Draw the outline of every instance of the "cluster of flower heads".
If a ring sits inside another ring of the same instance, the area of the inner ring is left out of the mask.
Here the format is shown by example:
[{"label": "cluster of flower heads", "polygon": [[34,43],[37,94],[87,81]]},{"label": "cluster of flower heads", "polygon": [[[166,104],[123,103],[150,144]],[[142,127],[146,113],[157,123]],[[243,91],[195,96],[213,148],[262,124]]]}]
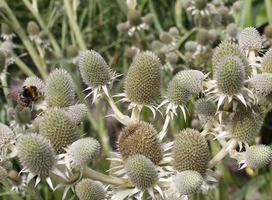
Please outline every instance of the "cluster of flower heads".
[{"label": "cluster of flower heads", "polygon": [[132,36],[135,32],[136,30],[140,31],[141,30],[147,30],[153,22],[153,14],[151,13],[145,14],[147,15],[142,16],[139,10],[135,9],[137,4],[135,0],[128,0],[127,3],[128,10],[127,13],[127,20],[128,21],[117,24],[117,27],[116,27],[118,31],[119,32],[123,34],[127,34],[130,36]]},{"label": "cluster of flower heads", "polygon": [[[140,52],[136,54],[125,77],[124,92],[114,97],[122,97],[122,101],[130,102],[129,108],[132,109],[131,116],[124,115],[118,108],[111,95],[111,85],[117,76],[99,53],[93,50],[80,52],[78,60],[79,71],[84,82],[87,86],[87,90],[93,90],[87,96],[93,94],[93,101],[104,95],[108,101],[114,112],[113,116],[125,126],[119,135],[117,142],[117,151],[112,153],[112,157],[107,159],[111,162],[108,176],[101,174],[86,166],[94,160],[100,151],[100,143],[91,137],[82,138],[78,126],[85,118],[88,108],[83,104],[75,104],[75,90],[72,79],[69,73],[63,69],[55,69],[44,82],[36,77],[30,77],[25,80],[24,85],[31,85],[36,87],[40,95],[33,107],[42,111],[34,120],[28,116],[24,122],[20,114],[15,115],[15,121],[11,127],[0,123],[0,148],[1,152],[0,169],[1,174],[0,181],[6,181],[6,177],[15,180],[10,161],[17,156],[22,166],[21,174],[28,174],[25,181],[21,175],[20,186],[15,186],[14,182],[9,182],[18,192],[24,189],[32,178],[36,177],[36,185],[45,177],[50,187],[54,188],[51,179],[56,175],[60,177],[62,181],[55,189],[64,186],[64,199],[69,189],[73,190],[80,199],[123,199],[132,198],[141,199],[147,197],[154,199],[187,199],[193,194],[200,192],[205,193],[214,188],[220,174],[212,168],[220,161],[210,157],[209,143],[210,137],[218,141],[224,151],[237,161],[241,168],[248,167],[255,170],[260,169],[272,161],[272,149],[268,146],[254,143],[263,122],[264,105],[267,105],[272,92],[271,57],[271,49],[262,57],[258,57],[262,47],[262,40],[257,30],[249,26],[241,32],[238,44],[228,41],[222,42],[216,49],[212,59],[213,69],[210,75],[197,70],[183,70],[176,74],[169,83],[164,98],[162,94],[163,66],[158,56],[150,51]],[[178,108],[186,119],[186,107],[195,94],[201,94],[195,105],[203,131],[188,128],[179,132],[173,142],[164,142],[164,138],[167,133],[168,123],[179,113]],[[165,121],[160,133],[151,124],[140,120],[140,114],[143,106],[150,108],[154,114],[158,112],[165,112]],[[30,124],[20,129],[11,129],[19,120],[21,124]],[[101,180],[108,184],[103,186]]]}]

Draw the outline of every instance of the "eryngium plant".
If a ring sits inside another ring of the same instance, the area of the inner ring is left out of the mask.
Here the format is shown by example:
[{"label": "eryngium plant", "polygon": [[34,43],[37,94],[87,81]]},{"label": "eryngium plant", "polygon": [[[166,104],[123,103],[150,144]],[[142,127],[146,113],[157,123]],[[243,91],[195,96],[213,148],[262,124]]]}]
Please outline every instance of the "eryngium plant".
[{"label": "eryngium plant", "polygon": [[[44,178],[54,191],[64,186],[62,199],[73,193],[80,199],[187,199],[197,193],[206,194],[216,187],[216,183],[220,177],[215,166],[227,156],[236,159],[239,168],[249,168],[256,170],[264,167],[271,162],[271,147],[259,144],[257,138],[263,122],[266,110],[272,109],[270,104],[272,79],[270,72],[272,55],[270,50],[262,56],[262,39],[257,30],[251,27],[245,29],[238,35],[239,29],[233,25],[228,27],[229,38],[218,46],[213,53],[212,47],[217,45],[220,38],[215,30],[197,29],[196,40],[185,43],[186,57],[181,52],[184,37],[179,34],[180,30],[173,26],[168,32],[160,31],[160,41],[152,41],[150,47],[154,52],[141,48],[132,48],[130,67],[117,88],[111,87],[116,75],[111,68],[112,60],[106,60],[95,50],[84,50],[79,53],[78,49],[72,46],[67,50],[68,64],[74,67],[73,79],[79,73],[93,96],[93,102],[97,101],[99,96],[105,97],[113,111],[104,115],[113,116],[124,125],[121,131],[113,129],[118,137],[115,150],[108,154],[110,147],[107,132],[104,126],[102,113],[107,107],[103,98],[94,104],[89,103],[88,99],[83,100],[80,89],[77,89],[78,100],[75,95],[76,89],[80,88],[81,82],[75,86],[71,75],[61,67],[49,73],[44,69],[55,67],[50,64],[56,60],[43,61],[45,51],[50,51],[50,55],[57,55],[57,61],[62,60],[62,54],[58,54],[54,37],[43,30],[43,24],[37,16],[37,24],[30,22],[28,28],[30,38],[41,54],[41,59],[33,59],[43,78],[34,77],[33,73],[23,82],[23,86],[35,86],[39,97],[31,99],[33,106],[21,110],[17,107],[9,112],[10,116],[9,126],[0,122],[0,179],[6,189],[11,188],[26,198],[33,198],[26,192],[34,189]],[[220,23],[233,22],[233,18],[228,12],[228,8],[210,1],[199,1],[193,0],[185,6],[193,14],[196,25],[201,26],[211,22],[213,28],[216,23],[212,16],[222,19]],[[136,7],[136,1],[128,1],[127,22],[117,26],[119,32],[127,32],[130,36],[134,31],[147,27],[155,16],[149,14],[143,17]],[[0,80],[5,82],[9,63],[14,62],[13,41],[6,41],[0,47]],[[204,56],[204,60],[211,60],[212,73],[206,73],[207,68],[189,69],[178,62],[180,57],[185,60],[192,55],[191,59],[199,63],[198,56]],[[176,116],[180,124],[194,109],[193,117],[202,125],[180,130],[168,127],[177,127],[173,122]],[[166,116],[158,115],[154,121],[147,114],[141,115],[142,106],[148,106],[154,113],[165,113]],[[17,27],[7,30],[8,26],[2,25],[11,40],[12,30],[16,31],[19,37],[24,36]],[[92,124],[91,129],[94,139],[82,133],[87,130],[86,125],[80,126],[86,121]],[[171,73],[178,72],[172,77],[167,77],[163,72],[169,63]],[[106,168],[109,163],[109,171],[101,173],[101,169],[95,170],[101,161]],[[80,49],[86,49],[84,44],[77,34],[71,34],[80,45]],[[121,100],[129,102],[128,110],[119,110],[128,106],[116,104]],[[33,47],[28,45],[29,40],[26,45],[30,55],[36,57]],[[69,15],[69,1],[64,1],[64,7]],[[220,151],[210,153],[210,147],[217,146]],[[1,4],[4,17],[7,10],[5,4]],[[25,68],[20,62],[19,57],[14,58],[21,68]],[[16,99],[23,98],[25,94],[19,92]],[[112,90],[124,87],[124,93]],[[24,90],[29,96],[34,95],[30,90]],[[102,105],[98,110],[89,106]],[[74,20],[76,16],[70,16],[69,20]],[[30,180],[36,178],[34,186]],[[48,47],[42,46],[49,40]],[[103,162],[106,155],[109,162]],[[79,28],[73,24],[72,30]],[[119,93],[113,97],[112,91]],[[122,95],[123,99],[114,100]]]}]

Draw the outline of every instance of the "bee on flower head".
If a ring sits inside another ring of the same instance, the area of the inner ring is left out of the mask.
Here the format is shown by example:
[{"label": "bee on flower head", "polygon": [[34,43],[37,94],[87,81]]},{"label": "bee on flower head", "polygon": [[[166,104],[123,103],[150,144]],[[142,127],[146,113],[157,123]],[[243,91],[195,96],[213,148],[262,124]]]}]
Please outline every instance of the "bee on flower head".
[{"label": "bee on flower head", "polygon": [[15,100],[19,105],[23,107],[27,107],[32,106],[35,101],[41,96],[41,94],[37,88],[37,87],[32,85],[22,86],[22,90],[18,91],[14,91],[8,94],[8,98]]}]

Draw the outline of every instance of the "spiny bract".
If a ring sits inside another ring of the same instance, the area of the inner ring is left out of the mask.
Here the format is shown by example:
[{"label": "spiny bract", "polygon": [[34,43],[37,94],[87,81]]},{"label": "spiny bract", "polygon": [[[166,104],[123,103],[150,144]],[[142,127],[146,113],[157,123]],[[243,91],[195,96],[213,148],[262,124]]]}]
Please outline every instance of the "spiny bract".
[{"label": "spiny bract", "polygon": [[259,169],[265,166],[271,162],[272,160],[272,148],[266,145],[253,145],[246,149],[245,158],[245,162],[247,166],[253,169]]}]

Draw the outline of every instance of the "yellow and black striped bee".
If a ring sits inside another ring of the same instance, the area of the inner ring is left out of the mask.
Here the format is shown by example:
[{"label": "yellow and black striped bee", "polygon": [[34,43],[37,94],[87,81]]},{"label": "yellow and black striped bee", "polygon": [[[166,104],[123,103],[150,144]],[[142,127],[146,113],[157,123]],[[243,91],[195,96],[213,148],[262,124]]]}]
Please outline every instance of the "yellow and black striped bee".
[{"label": "yellow and black striped bee", "polygon": [[9,93],[8,96],[10,98],[16,101],[17,101],[18,104],[23,107],[27,107],[32,106],[35,101],[40,97],[40,93],[37,88],[36,86],[31,85],[29,86],[23,86],[22,91],[18,91]]}]

